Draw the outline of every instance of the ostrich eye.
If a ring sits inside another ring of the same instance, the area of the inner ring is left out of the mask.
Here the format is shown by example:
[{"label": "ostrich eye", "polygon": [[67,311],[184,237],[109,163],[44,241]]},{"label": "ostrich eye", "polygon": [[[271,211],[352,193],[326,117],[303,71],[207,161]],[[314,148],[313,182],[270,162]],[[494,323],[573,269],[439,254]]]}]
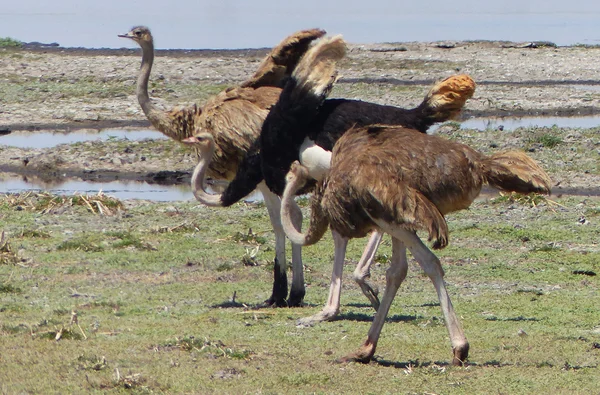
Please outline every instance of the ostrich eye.
[{"label": "ostrich eye", "polygon": [[135,35],[140,36],[141,36],[142,32],[141,34],[141,31],[137,31],[136,30]]}]

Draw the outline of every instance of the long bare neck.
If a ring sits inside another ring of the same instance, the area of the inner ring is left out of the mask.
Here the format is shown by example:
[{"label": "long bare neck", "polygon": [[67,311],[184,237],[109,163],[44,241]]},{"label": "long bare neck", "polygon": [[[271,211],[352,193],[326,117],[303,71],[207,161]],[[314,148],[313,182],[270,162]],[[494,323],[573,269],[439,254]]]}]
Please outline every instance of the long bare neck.
[{"label": "long bare neck", "polygon": [[329,220],[325,213],[321,204],[325,188],[323,183],[318,183],[317,187],[313,190],[313,194],[311,198],[311,212],[309,225],[306,233],[301,233],[302,217],[302,213],[294,199],[296,194],[306,183],[308,179],[306,175],[296,176],[287,181],[281,200],[281,222],[285,233],[292,243],[307,246],[317,243],[323,236],[327,230],[329,225]]},{"label": "long bare neck", "polygon": [[304,183],[298,177],[294,177],[287,182],[281,199],[281,222],[285,233],[292,243],[300,245],[305,245],[306,241],[306,235],[300,232],[301,221],[301,217],[297,228],[292,217],[296,213],[300,211],[298,206],[294,199],[297,191],[301,188]]},{"label": "long bare neck", "polygon": [[191,184],[193,193],[197,201],[208,206],[222,206],[221,198],[221,194],[210,194],[204,189],[205,173],[212,159],[214,151],[214,144],[211,144],[211,149],[201,151],[198,164],[196,166],[192,175]]},{"label": "long bare neck", "polygon": [[152,42],[146,42],[141,45],[142,51],[142,60],[137,82],[136,90],[138,101],[145,115],[156,129],[171,138],[178,139],[178,136],[171,129],[171,123],[165,111],[162,110],[156,107],[150,98],[148,92],[148,84],[154,59],[154,46]]}]

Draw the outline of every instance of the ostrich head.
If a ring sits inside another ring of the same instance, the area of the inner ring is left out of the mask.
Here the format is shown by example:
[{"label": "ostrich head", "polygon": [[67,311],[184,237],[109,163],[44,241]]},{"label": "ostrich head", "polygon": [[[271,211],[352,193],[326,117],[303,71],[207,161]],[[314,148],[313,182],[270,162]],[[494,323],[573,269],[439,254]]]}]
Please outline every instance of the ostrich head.
[{"label": "ostrich head", "polygon": [[294,161],[291,165],[289,170],[286,176],[286,183],[290,184],[295,182],[297,185],[297,189],[302,188],[306,183],[309,177],[308,169],[297,161]]},{"label": "ostrich head", "polygon": [[192,146],[201,154],[209,153],[210,155],[214,149],[215,144],[213,136],[210,133],[202,132],[189,137],[182,140],[182,143]]},{"label": "ostrich head", "polygon": [[149,28],[144,26],[137,26],[133,28],[127,33],[118,35],[118,37],[127,38],[131,39],[137,43],[142,47],[153,44],[153,38]]}]

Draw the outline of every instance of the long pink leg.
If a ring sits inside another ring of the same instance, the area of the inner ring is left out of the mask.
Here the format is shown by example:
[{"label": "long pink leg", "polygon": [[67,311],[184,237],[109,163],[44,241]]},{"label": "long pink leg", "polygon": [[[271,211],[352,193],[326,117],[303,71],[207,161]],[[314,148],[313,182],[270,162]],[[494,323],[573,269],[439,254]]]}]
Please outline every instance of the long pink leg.
[{"label": "long pink leg", "polygon": [[340,300],[342,281],[343,268],[345,257],[346,248],[349,240],[343,237],[338,233],[332,230],[332,234],[334,243],[334,262],[329,294],[327,302],[325,306],[321,312],[309,317],[302,318],[298,320],[298,325],[312,325],[318,322],[330,320],[336,316],[339,312]]},{"label": "long pink leg", "polygon": [[383,233],[374,230],[367,244],[359,262],[353,274],[353,278],[359,285],[363,293],[369,300],[376,311],[379,309],[380,303],[378,296],[378,288],[371,286],[367,280],[370,276],[370,267],[372,264],[377,250],[383,238]]},{"label": "long pink leg", "polygon": [[421,267],[430,278],[433,283],[437,293],[441,308],[446,324],[449,333],[453,351],[453,359],[452,364],[456,366],[463,366],[466,362],[468,355],[469,345],[456,315],[443,279],[444,271],[439,260],[422,242],[416,235],[414,235],[415,243],[409,249]]},{"label": "long pink leg", "polygon": [[[305,283],[302,259],[302,246],[297,244],[291,243],[292,257],[292,274],[293,274],[291,287],[288,302],[288,307],[299,307],[303,305],[303,301],[305,294]],[[302,213],[299,207],[295,203],[292,207],[292,220],[296,229],[300,230],[302,226]]]},{"label": "long pink leg", "polygon": [[402,240],[410,251],[415,259],[431,280],[435,287],[450,338],[453,351],[453,359],[452,364],[458,366],[463,366],[468,358],[469,345],[457,317],[452,304],[443,279],[444,273],[443,269],[439,260],[423,243],[415,233],[406,230],[400,227],[389,224],[381,220],[375,220],[376,224],[384,231]]},{"label": "long pink leg", "polygon": [[393,300],[401,284],[406,277],[408,269],[408,262],[406,256],[406,248],[400,239],[392,237],[392,257],[390,265],[386,272],[386,287],[378,310],[368,333],[367,339],[357,352],[351,354],[341,359],[343,361],[350,361],[369,362],[374,355],[379,337]]}]

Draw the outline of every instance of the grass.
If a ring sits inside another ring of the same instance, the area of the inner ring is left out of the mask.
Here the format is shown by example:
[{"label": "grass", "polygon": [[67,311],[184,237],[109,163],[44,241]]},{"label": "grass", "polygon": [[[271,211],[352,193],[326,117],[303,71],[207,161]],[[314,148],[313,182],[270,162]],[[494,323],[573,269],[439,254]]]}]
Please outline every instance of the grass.
[{"label": "grass", "polygon": [[22,47],[23,43],[21,41],[8,37],[0,37],[0,48],[18,48]]},{"label": "grass", "polygon": [[[0,96],[5,103],[20,103],[41,102],[51,100],[69,100],[91,96],[100,99],[116,98],[135,94],[135,86],[130,82],[125,82],[118,79],[106,79],[100,76],[87,76],[79,78],[42,78],[26,77],[13,74],[4,76],[0,81]],[[173,83],[162,80],[153,80],[150,87],[152,95],[167,101],[171,100],[176,103],[195,102],[202,103],[208,98],[223,90],[224,84],[194,84]]]},{"label": "grass", "polygon": [[[437,253],[445,268],[449,291],[471,345],[470,364],[465,369],[448,366],[452,351],[432,284],[413,263],[392,308],[374,360],[371,364],[335,364],[335,359],[355,350],[365,338],[373,312],[351,278],[351,267],[345,271],[341,319],[309,328],[296,327],[295,319],[318,312],[327,296],[333,249],[329,234],[320,244],[304,249],[307,288],[306,307],[298,309],[254,309],[270,295],[274,241],[264,206],[240,204],[228,209],[212,209],[189,202],[176,202],[176,211],[168,209],[173,203],[127,203],[114,216],[90,211],[87,205],[67,204],[59,210],[44,210],[48,195],[8,196],[0,206],[0,217],[9,251],[19,253],[18,263],[0,264],[0,387],[4,393],[84,392],[183,393],[434,393],[457,394],[494,393],[590,393],[597,392],[600,333],[598,314],[599,276],[600,250],[598,246],[600,199],[585,197],[552,198],[558,205],[545,200],[507,196],[476,202],[470,210],[449,215],[450,246]],[[383,289],[386,263],[391,253],[390,240],[385,238],[372,271],[372,280]],[[351,241],[347,257],[351,263],[359,258],[365,240]],[[21,211],[5,200],[30,202]],[[589,223],[579,223],[583,204]],[[76,195],[63,200],[77,202]],[[254,264],[246,264],[251,254]]]}]

